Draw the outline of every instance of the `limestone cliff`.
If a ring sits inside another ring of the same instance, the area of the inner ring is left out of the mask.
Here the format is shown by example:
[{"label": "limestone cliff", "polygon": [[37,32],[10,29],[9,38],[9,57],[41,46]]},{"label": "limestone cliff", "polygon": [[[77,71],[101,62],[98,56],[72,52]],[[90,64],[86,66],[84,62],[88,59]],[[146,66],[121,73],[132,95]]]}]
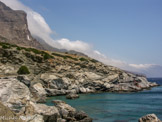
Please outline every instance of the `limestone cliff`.
[{"label": "limestone cliff", "polygon": [[35,40],[31,35],[28,29],[27,19],[26,18],[27,16],[25,12],[21,11],[17,11],[13,10],[5,5],[4,3],[0,2],[0,41],[2,42],[6,42],[14,44],[16,44],[29,47],[33,47],[41,49],[43,49],[43,48],[38,41]]}]

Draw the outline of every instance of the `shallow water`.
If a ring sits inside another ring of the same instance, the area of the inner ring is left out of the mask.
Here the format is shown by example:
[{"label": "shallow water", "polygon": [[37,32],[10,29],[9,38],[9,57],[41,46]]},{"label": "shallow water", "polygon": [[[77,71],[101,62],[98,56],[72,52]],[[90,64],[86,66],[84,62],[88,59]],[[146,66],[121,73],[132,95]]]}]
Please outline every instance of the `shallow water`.
[{"label": "shallow water", "polygon": [[140,117],[147,114],[154,113],[162,120],[162,86],[158,87],[155,87],[150,90],[146,90],[141,92],[135,93],[125,93],[121,94],[117,93],[110,93],[90,94],[81,94],[79,99],[72,100],[68,100],[63,96],[52,97],[48,99],[46,104],[50,105],[54,105],[50,102],[53,100],[59,99],[64,101],[72,106],[77,109],[85,111],[88,115],[94,119],[94,122],[137,122]]}]

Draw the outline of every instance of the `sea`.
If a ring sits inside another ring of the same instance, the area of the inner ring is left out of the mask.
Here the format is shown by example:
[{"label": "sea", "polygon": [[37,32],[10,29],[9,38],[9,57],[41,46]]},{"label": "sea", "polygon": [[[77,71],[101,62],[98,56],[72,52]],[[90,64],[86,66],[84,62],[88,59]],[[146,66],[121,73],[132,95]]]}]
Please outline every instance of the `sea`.
[{"label": "sea", "polygon": [[[155,113],[158,117],[158,118],[162,120],[162,86],[158,86],[153,88],[149,90],[145,90],[140,92],[132,93],[108,93],[84,94],[80,94],[80,98],[79,99],[69,100],[64,97],[66,96],[60,96],[52,97],[48,98],[46,104],[51,106],[53,105],[51,101],[54,100],[62,100],[69,104],[73,107],[79,110],[86,112],[89,116],[93,118],[93,122],[138,122],[138,119],[143,116],[148,114]],[[148,81],[152,82],[156,82],[160,85],[162,85],[162,78],[148,78]]]}]

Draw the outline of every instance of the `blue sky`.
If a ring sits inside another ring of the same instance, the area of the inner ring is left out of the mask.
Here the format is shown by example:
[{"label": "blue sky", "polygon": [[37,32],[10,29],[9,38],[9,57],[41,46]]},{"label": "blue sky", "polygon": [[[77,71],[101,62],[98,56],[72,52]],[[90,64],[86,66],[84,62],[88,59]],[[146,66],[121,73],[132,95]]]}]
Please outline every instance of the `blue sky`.
[{"label": "blue sky", "polygon": [[67,38],[74,41],[79,40],[92,44],[94,48],[98,50],[111,58],[123,60],[130,63],[137,63],[157,64],[162,65],[162,47],[161,49],[162,43],[162,0],[21,0],[23,3],[39,13],[45,18],[52,30],[56,31],[57,35],[52,36],[55,38]]}]

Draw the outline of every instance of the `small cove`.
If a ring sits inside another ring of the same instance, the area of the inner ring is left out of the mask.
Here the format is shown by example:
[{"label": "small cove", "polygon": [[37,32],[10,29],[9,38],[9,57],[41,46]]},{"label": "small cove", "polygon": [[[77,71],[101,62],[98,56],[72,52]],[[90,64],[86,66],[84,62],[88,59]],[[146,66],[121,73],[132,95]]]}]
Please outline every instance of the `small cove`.
[{"label": "small cove", "polygon": [[[48,98],[46,104],[49,105],[54,105],[50,102],[53,100],[62,100],[69,104],[78,110],[82,110],[86,112],[88,115],[94,119],[94,122],[122,122],[137,122],[140,117],[147,114],[154,113],[162,120],[162,86],[158,87],[155,87],[150,90],[145,90],[141,92],[133,93],[109,93],[89,94],[81,94],[79,99],[72,100],[68,100],[65,96],[60,96],[52,97]],[[162,83],[162,82],[158,82],[161,83]]]}]

